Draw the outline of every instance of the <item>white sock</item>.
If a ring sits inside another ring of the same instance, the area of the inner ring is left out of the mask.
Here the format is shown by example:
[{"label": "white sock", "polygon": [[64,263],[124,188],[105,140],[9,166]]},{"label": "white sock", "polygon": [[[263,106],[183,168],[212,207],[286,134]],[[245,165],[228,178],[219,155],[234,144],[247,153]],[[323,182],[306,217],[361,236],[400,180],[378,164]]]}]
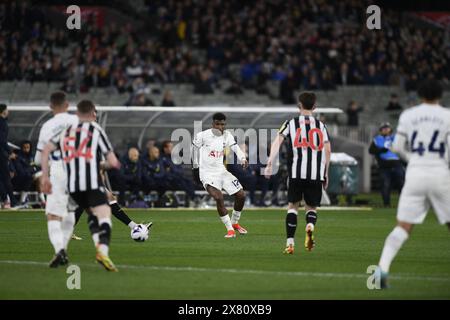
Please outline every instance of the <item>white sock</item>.
[{"label": "white sock", "polygon": [[44,193],[39,193],[39,198],[41,202],[45,202],[46,201]]},{"label": "white sock", "polygon": [[[99,244],[98,248],[101,253],[107,256],[108,256],[109,252],[109,246],[105,244]],[[109,225],[112,229],[112,224],[111,217],[108,217],[104,218],[98,219],[99,227],[101,227],[104,223],[109,224]],[[98,242],[98,237],[97,239],[97,244]],[[99,236],[97,233],[97,237]]]},{"label": "white sock", "polygon": [[131,221],[128,225],[130,229],[133,229],[137,224],[133,221]]},{"label": "white sock", "polygon": [[106,217],[108,218],[104,218],[98,219],[99,226],[100,226],[105,223],[109,224],[111,228],[112,226],[112,222],[110,217]]},{"label": "white sock", "polygon": [[57,220],[49,220],[48,222],[47,220],[48,229],[48,233],[50,241],[54,247],[55,253],[58,253],[60,250],[64,249],[64,244],[63,233],[61,229],[61,222]]},{"label": "white sock", "polygon": [[98,250],[104,255],[108,256],[109,252],[109,248],[108,246],[104,244],[100,244],[98,247]]},{"label": "white sock", "polygon": [[26,200],[28,195],[28,192],[24,191],[22,191],[20,195],[20,201],[21,205],[23,202],[24,204]]},{"label": "white sock", "polygon": [[226,227],[227,229],[227,231],[234,230],[234,228],[232,226],[231,220],[228,214],[224,215],[226,216],[221,216],[220,218]]},{"label": "white sock", "polygon": [[96,245],[96,248],[99,243],[99,235],[98,233],[94,233],[93,235],[92,233],[92,239],[94,243],[95,247]]},{"label": "white sock", "polygon": [[241,215],[241,212],[239,211],[233,210],[231,218],[231,221],[232,225],[238,223]]},{"label": "white sock", "polygon": [[286,246],[287,244],[287,246],[291,245],[294,246],[295,245],[294,242],[294,238],[287,238]]},{"label": "white sock", "polygon": [[308,223],[306,226],[307,229],[309,225],[312,232],[313,230],[314,232],[314,227],[315,227],[313,223]]},{"label": "white sock", "polygon": [[63,235],[64,247],[67,251],[68,244],[71,238],[73,232],[75,221],[75,216],[74,212],[68,212],[67,216],[63,218],[63,219],[61,223],[61,228]]},{"label": "white sock", "polygon": [[386,273],[389,272],[390,265],[400,249],[404,243],[408,238],[408,233],[402,227],[396,226],[392,232],[388,236],[386,239],[380,260],[379,265],[382,271]]}]

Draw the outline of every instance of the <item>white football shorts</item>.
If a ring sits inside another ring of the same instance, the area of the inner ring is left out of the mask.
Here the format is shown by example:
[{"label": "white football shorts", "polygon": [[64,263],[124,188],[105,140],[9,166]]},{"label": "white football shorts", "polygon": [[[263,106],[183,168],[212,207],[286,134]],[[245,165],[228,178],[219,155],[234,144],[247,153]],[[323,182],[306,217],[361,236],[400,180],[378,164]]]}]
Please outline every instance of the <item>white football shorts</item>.
[{"label": "white football shorts", "polygon": [[200,172],[200,179],[206,191],[207,184],[221,191],[222,189],[226,191],[228,195],[232,195],[243,189],[243,187],[235,176],[229,172],[225,170],[217,172],[210,172],[208,171],[204,172]]},{"label": "white football shorts", "polygon": [[412,224],[421,224],[424,220],[431,206],[432,206],[440,224],[450,223],[450,170],[446,168],[419,168],[415,167],[406,171],[405,183],[400,196],[397,214],[397,220]]}]

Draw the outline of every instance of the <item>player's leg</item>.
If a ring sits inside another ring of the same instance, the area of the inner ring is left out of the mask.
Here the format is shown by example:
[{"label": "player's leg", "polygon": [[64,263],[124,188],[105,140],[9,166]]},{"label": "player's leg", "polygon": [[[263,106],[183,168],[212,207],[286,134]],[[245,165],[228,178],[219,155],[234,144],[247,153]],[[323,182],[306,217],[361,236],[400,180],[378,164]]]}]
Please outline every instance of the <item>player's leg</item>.
[{"label": "player's leg", "polygon": [[231,217],[231,222],[233,227],[235,231],[239,231],[237,232],[242,235],[248,233],[246,229],[239,224],[239,219],[240,221],[242,211],[245,203],[245,193],[243,189],[238,190],[234,195],[235,200],[233,210]]},{"label": "player's leg", "polygon": [[222,191],[210,185],[206,185],[205,189],[208,193],[216,202],[217,210],[221,220],[224,224],[227,230],[227,234],[228,235],[224,236],[228,238],[235,237],[235,232],[232,226],[231,220],[224,203],[224,199],[223,196]]},{"label": "player's leg", "polygon": [[299,179],[293,179],[289,178],[287,186],[288,188],[288,208],[285,221],[286,229],[286,247],[284,251],[285,254],[293,254],[294,252],[295,243],[294,239],[297,226],[297,220],[298,210],[299,204],[303,197],[303,191],[299,183]]},{"label": "player's leg", "polygon": [[63,217],[62,223],[61,225],[63,233],[65,249],[67,250],[70,239],[78,240],[82,240],[82,238],[78,237],[77,236],[73,234],[74,228],[77,221],[76,220],[77,210],[80,210],[78,205],[73,198],[69,196],[68,199],[68,203],[67,205],[68,211],[67,215]]},{"label": "player's leg", "polygon": [[[75,222],[75,214],[73,210],[72,210],[68,212],[66,216],[64,216],[61,222],[61,228],[63,235],[63,236],[64,247],[67,252],[69,242],[73,235],[74,226]],[[77,238],[80,239],[82,238]]]},{"label": "player's leg", "polygon": [[322,181],[310,181],[305,183],[304,189],[305,211],[305,220],[306,224],[305,229],[305,247],[308,251],[312,251],[315,245],[314,234],[316,224],[317,220],[317,206],[319,208],[322,197]]},{"label": "player's leg", "polygon": [[96,247],[99,245],[99,233],[100,231],[98,219],[91,211],[90,209],[87,210],[88,214],[88,220],[87,218],[88,225],[95,248]]},{"label": "player's leg", "polygon": [[118,219],[120,221],[131,229],[132,229],[137,225],[124,211],[120,206],[116,198],[113,194],[113,193],[108,190],[107,189],[106,193],[109,205],[110,206],[112,215]]},{"label": "player's leg", "polygon": [[242,211],[245,204],[246,197],[242,186],[238,179],[232,174],[230,172],[226,171],[222,176],[223,185],[223,189],[230,195],[234,195],[234,204],[233,211],[231,217],[231,221],[233,229],[242,235],[248,233],[246,229],[239,224],[239,219],[240,221]]},{"label": "player's leg", "polygon": [[112,228],[111,213],[111,208],[106,204],[102,204],[90,208],[98,220],[99,230],[99,236],[97,248],[96,260],[108,271],[112,271],[114,272],[118,271],[109,257],[109,250],[111,235]]},{"label": "player's leg", "polygon": [[55,174],[50,176],[50,179],[53,187],[52,190],[52,194],[48,194],[46,209],[48,233],[50,241],[55,251],[55,255],[50,262],[49,267],[55,268],[61,265],[66,265],[68,261],[66,249],[66,243],[62,226],[63,220],[68,214],[68,196],[65,191],[65,179],[64,172],[58,172],[55,169]]},{"label": "player's leg", "polygon": [[381,274],[381,288],[387,288],[387,278],[390,268],[392,262],[407,239],[408,239],[414,225],[419,224],[423,222],[430,207],[427,197],[428,189],[434,182],[429,183],[429,182],[425,176],[411,174],[409,181],[404,187],[400,196],[397,213],[397,219],[398,223],[391,233],[386,238],[379,263]]},{"label": "player's leg", "polygon": [[49,239],[54,249],[55,253],[52,259],[49,263],[49,267],[55,268],[61,265],[65,265],[68,263],[67,259],[67,255],[64,246],[64,239],[62,229],[61,227],[62,217],[49,213],[47,213],[47,221],[48,233]]},{"label": "player's leg", "polygon": [[298,213],[299,201],[295,201],[297,202],[289,202],[288,204],[288,208],[285,221],[286,231],[286,247],[284,251],[285,254],[293,254],[294,252],[295,242],[294,237],[295,239],[295,234],[297,227],[297,217]]},{"label": "player's leg", "polygon": [[408,238],[413,228],[413,224],[408,223],[403,221],[398,221],[397,225],[389,235],[386,239],[382,252],[379,263],[381,274],[381,288],[388,288],[387,280],[387,276],[392,262],[399,251]]},{"label": "player's leg", "polygon": [[317,207],[308,205],[309,204],[305,204],[305,218],[306,222],[305,233],[305,247],[308,251],[312,251],[315,245],[314,235],[314,231],[317,220]]}]

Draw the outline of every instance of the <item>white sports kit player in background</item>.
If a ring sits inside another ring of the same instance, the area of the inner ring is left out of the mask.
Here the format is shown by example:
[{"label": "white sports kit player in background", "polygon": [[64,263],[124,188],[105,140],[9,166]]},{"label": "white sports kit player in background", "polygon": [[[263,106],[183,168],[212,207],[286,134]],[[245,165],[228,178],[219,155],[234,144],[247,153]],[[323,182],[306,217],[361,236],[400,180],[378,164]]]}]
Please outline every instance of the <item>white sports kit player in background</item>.
[{"label": "white sports kit player in background", "polygon": [[[199,172],[194,171],[194,175],[198,174],[199,179],[207,192],[216,200],[218,213],[227,230],[226,238],[232,238],[236,236],[235,230],[242,234],[246,234],[248,231],[238,224],[245,201],[245,194],[241,185],[236,177],[226,170],[223,162],[225,148],[230,147],[232,151],[236,153],[238,159],[246,169],[248,163],[245,153],[240,149],[231,133],[225,130],[226,118],[223,113],[217,113],[213,115],[213,121],[212,128],[201,132],[196,135],[193,142],[193,168]],[[234,195],[235,199],[234,208],[231,219],[224,204],[222,189],[226,191],[229,195]]]},{"label": "white sports kit player in background", "polygon": [[[73,231],[75,220],[74,212],[75,208],[70,208],[71,212],[69,212],[69,195],[67,192],[67,180],[63,162],[61,156],[59,149],[51,154],[50,165],[50,180],[53,186],[52,193],[47,196],[46,206],[45,210],[47,217],[49,239],[53,246],[55,251],[55,255],[48,266],[54,268],[68,263],[67,252],[67,247]],[[50,139],[59,134],[70,126],[78,124],[78,116],[67,113],[68,105],[64,92],[56,92],[51,95],[50,102],[50,107],[54,116],[46,122],[42,126],[39,136],[36,155],[35,156],[35,162],[40,165],[41,161],[41,152]]]},{"label": "white sports kit player in background", "polygon": [[419,96],[422,100],[422,104],[406,110],[400,116],[396,135],[391,149],[408,162],[404,186],[400,196],[397,214],[397,225],[387,238],[383,250],[379,263],[382,288],[388,288],[387,279],[390,265],[401,247],[409,236],[415,224],[420,224],[424,221],[431,204],[440,224],[447,224],[450,230],[450,166],[449,157],[450,135],[450,111],[438,104],[442,94],[442,88],[438,82],[433,80],[427,80],[418,89]]}]

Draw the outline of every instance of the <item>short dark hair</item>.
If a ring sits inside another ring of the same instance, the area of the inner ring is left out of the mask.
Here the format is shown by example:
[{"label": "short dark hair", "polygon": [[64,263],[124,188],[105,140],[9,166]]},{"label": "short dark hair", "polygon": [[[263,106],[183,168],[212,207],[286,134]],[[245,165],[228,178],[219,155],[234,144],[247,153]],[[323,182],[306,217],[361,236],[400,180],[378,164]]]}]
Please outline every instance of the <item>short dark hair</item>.
[{"label": "short dark hair", "polygon": [[213,121],[219,121],[226,120],[226,118],[225,114],[224,114],[220,112],[216,113],[213,116]]},{"label": "short dark hair", "polygon": [[66,94],[62,91],[57,91],[53,93],[52,93],[50,97],[50,101],[51,107],[59,107],[63,105],[66,101]]},{"label": "short dark hair", "polygon": [[5,110],[7,109],[7,105],[5,104],[0,104],[0,113],[1,113]]},{"label": "short dark hair", "polygon": [[164,147],[165,148],[170,144],[173,142],[169,140],[164,140],[162,144],[162,148],[164,151]]},{"label": "short dark hair", "polygon": [[21,140],[21,145],[20,143],[21,147],[26,144],[30,144],[31,145],[32,144],[30,140],[23,140],[22,142]]},{"label": "short dark hair", "polygon": [[441,98],[443,94],[443,88],[441,84],[438,80],[432,79],[429,79],[422,81],[418,88],[417,92],[419,97],[426,100],[430,101],[437,100]]},{"label": "short dark hair", "polygon": [[91,112],[96,110],[95,106],[93,102],[89,100],[81,100],[77,105],[77,111],[81,114],[88,114]]},{"label": "short dark hair", "polygon": [[302,92],[298,97],[298,102],[301,103],[302,107],[307,110],[312,110],[315,104],[316,100],[316,95],[312,92]]}]

